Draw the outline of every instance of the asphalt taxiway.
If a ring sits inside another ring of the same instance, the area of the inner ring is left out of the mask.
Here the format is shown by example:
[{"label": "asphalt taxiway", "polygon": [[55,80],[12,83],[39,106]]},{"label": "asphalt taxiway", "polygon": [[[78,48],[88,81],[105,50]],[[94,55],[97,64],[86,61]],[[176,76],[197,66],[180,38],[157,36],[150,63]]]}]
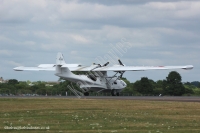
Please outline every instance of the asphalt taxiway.
[{"label": "asphalt taxiway", "polygon": [[200,97],[194,96],[159,96],[161,97],[157,96],[83,96],[79,97],[75,96],[0,96],[0,98],[20,98],[24,99],[31,98],[29,99],[36,98],[56,98],[60,99],[58,98],[65,99],[100,99],[105,100],[103,99],[108,100],[139,100],[156,101],[174,101],[191,102],[200,102]]}]

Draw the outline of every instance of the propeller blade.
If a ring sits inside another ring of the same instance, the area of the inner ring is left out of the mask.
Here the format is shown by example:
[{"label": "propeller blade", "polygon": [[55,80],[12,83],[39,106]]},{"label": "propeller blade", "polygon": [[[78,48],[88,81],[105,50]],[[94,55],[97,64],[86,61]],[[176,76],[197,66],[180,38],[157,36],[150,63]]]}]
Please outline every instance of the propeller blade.
[{"label": "propeller blade", "polygon": [[103,65],[103,67],[108,65],[109,63],[108,61],[107,63]]},{"label": "propeller blade", "polygon": [[97,68],[106,66],[110,63],[108,62],[102,66],[99,64],[93,63],[93,65],[99,65],[94,68],[89,71],[92,71]]},{"label": "propeller blade", "polygon": [[102,66],[99,64],[93,63],[93,65],[98,65],[100,67]]},{"label": "propeller blade", "polygon": [[124,64],[122,63],[120,59],[118,60],[120,65],[124,66]]}]

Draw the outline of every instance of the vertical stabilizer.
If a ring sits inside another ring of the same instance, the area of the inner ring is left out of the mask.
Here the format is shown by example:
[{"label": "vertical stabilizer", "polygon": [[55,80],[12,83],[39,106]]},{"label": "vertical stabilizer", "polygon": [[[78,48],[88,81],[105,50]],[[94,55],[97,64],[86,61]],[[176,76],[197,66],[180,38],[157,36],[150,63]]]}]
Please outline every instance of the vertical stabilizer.
[{"label": "vertical stabilizer", "polygon": [[74,74],[70,71],[68,67],[61,67],[66,64],[64,58],[63,54],[59,52],[57,55],[56,62],[56,70],[55,75],[60,77],[64,79],[66,79],[70,81],[74,82],[78,80],[79,82],[80,78],[80,77]]},{"label": "vertical stabilizer", "polygon": [[62,65],[66,64],[64,58],[64,57],[62,53],[58,53],[57,56],[56,61],[56,65]]}]

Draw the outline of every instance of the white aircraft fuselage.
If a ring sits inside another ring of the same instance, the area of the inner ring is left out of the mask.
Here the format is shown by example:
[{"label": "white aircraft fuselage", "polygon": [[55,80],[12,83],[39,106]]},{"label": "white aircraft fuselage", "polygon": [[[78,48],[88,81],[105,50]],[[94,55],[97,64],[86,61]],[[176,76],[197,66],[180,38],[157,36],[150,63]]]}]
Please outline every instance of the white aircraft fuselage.
[{"label": "white aircraft fuselage", "polygon": [[[111,78],[113,77],[107,77],[107,72],[101,72],[93,74],[93,79],[92,76],[86,75],[78,75],[74,74],[67,68],[61,68],[60,66],[56,66],[56,71],[55,75],[62,78],[63,79],[76,83],[81,88],[88,92],[88,91],[103,92],[110,92],[111,90],[115,90],[114,93],[116,93],[116,94],[120,92],[127,86],[125,82],[124,81],[117,78],[118,77]],[[95,81],[94,79],[95,77]]]}]

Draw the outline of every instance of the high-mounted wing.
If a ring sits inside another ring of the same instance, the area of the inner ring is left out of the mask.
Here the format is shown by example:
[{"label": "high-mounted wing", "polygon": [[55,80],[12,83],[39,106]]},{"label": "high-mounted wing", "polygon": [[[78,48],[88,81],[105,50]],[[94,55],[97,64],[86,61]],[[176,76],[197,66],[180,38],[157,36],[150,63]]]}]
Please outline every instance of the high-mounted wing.
[{"label": "high-mounted wing", "polygon": [[[178,69],[183,69],[188,70],[193,69],[193,67],[192,65],[180,66],[123,66],[119,65],[111,66],[107,66],[96,68],[95,67],[97,66],[82,66],[78,64],[65,64],[60,67],[64,68],[67,67],[71,71],[137,71],[154,70],[161,70]],[[14,68],[14,70],[19,71],[27,71],[25,70],[34,71],[55,71],[55,64],[42,64],[37,67],[22,67],[24,66]]]},{"label": "high-mounted wing", "polygon": [[69,68],[70,71],[114,71],[121,72],[121,73],[125,71],[137,71],[154,70],[160,70],[177,69],[183,69],[188,70],[193,68],[193,66],[192,65],[182,66],[125,66],[119,59],[119,65],[109,66],[108,67],[109,62],[105,63],[104,65],[96,64],[94,63],[93,65],[89,66],[83,66],[79,64],[66,64],[64,58],[63,54],[58,52],[56,60],[56,64],[41,64],[37,67],[22,67],[24,66],[14,68],[14,70],[19,71],[29,70],[30,71],[56,71],[56,66],[58,66],[62,68]]},{"label": "high-mounted wing", "polygon": [[69,67],[69,70],[72,71],[92,71],[90,70],[95,71],[138,71],[153,70],[161,70],[176,69],[183,69],[188,70],[193,69],[193,66],[192,65],[180,66],[127,66],[115,65],[117,66],[113,66],[109,67],[110,66],[101,67],[94,69],[95,68],[94,66],[86,67]]}]

